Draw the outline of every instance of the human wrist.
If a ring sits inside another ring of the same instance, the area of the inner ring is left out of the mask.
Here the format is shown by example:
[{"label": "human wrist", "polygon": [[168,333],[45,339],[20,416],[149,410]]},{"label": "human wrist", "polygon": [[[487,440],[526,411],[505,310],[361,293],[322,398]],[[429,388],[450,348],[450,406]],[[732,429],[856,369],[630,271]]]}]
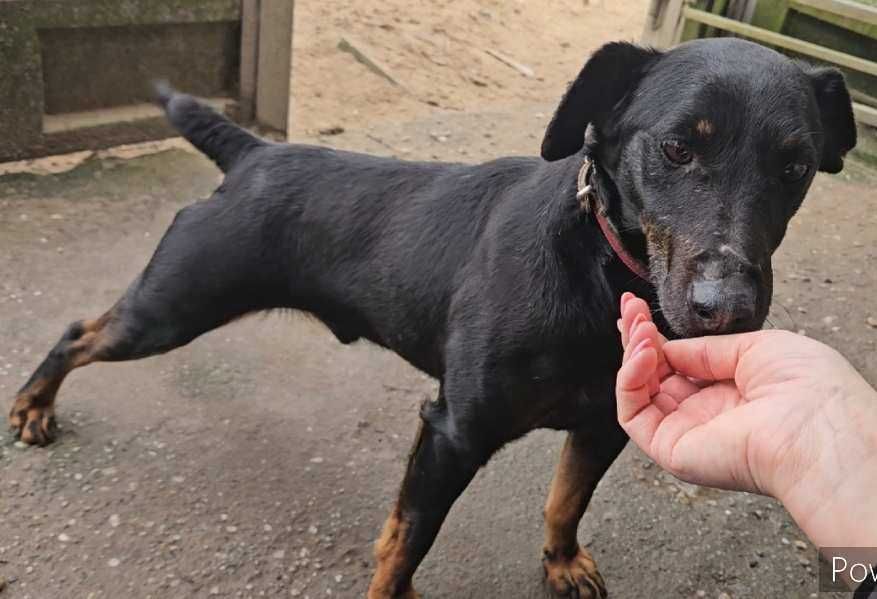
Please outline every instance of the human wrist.
[{"label": "human wrist", "polygon": [[877,392],[861,380],[863,384],[853,384],[844,387],[827,399],[806,437],[807,447],[803,447],[794,458],[803,462],[799,476],[776,495],[811,541],[819,547],[877,547],[877,512],[874,508],[874,500],[877,496]]}]

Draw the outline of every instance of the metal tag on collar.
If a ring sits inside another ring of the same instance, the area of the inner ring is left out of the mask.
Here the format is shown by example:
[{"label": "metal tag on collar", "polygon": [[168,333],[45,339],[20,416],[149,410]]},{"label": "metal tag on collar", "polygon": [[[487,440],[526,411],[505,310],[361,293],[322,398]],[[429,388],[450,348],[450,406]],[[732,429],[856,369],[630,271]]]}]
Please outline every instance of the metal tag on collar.
[{"label": "metal tag on collar", "polygon": [[593,187],[590,181],[590,177],[593,166],[593,160],[586,156],[578,174],[577,181],[577,187],[576,198],[579,200],[583,210],[588,211],[591,209]]}]

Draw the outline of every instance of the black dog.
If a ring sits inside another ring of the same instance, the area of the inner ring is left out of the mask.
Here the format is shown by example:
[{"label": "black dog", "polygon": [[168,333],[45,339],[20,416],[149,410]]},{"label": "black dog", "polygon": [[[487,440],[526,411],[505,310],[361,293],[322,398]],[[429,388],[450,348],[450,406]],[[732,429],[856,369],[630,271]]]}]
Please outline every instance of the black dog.
[{"label": "black dog", "polygon": [[619,296],[627,289],[649,299],[665,335],[686,336],[758,329],[767,314],[772,292],[771,259],[817,170],[838,172],[856,136],[849,94],[839,71],[796,64],[771,50],[740,40],[718,39],[689,43],[664,53],[615,42],[596,52],[569,88],[549,126],[539,158],[506,158],[480,165],[406,162],[315,147],[266,143],[188,97],[164,88],[160,96],[172,123],[228,175],[212,197],[180,210],[147,267],[115,305],[99,319],[74,322],[19,393],[10,420],[26,443],[44,444],[52,439],[54,397],[64,377],[71,369],[96,361],[130,360],[168,351],[244,314],[279,307],[297,308],[318,316],[343,344],[363,338],[390,349],[441,382],[438,398],[423,405],[421,426],[397,503],[377,544],[377,570],[369,590],[370,599],[416,597],[410,581],[455,500],[497,449],[539,426],[570,430],[546,507],[545,571],[552,591],[563,596],[602,598],[606,590],[589,554],[578,545],[575,531],[595,486],[627,440],[615,420],[613,385],[621,357],[615,324]]}]

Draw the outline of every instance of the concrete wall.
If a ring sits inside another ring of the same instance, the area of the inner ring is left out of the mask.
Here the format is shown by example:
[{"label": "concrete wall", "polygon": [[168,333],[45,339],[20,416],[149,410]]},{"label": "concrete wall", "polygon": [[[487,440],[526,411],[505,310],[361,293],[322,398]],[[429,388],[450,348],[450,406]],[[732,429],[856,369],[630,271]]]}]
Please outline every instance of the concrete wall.
[{"label": "concrete wall", "polygon": [[1,0],[0,9],[0,160],[17,159],[85,148],[94,148],[158,137],[170,133],[161,119],[140,119],[96,126],[46,129],[43,122],[49,116],[149,101],[148,81],[163,76],[181,88],[203,96],[237,96],[241,7],[238,0]]}]

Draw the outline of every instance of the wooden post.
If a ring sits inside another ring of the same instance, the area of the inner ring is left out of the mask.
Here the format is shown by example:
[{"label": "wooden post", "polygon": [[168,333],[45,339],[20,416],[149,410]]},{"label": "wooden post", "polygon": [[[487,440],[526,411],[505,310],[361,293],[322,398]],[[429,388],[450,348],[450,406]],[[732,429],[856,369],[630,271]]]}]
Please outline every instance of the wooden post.
[{"label": "wooden post", "polygon": [[257,90],[258,62],[259,16],[259,8],[260,0],[242,0],[241,5],[240,85],[239,95],[240,99],[240,108],[239,119],[245,123],[251,122],[255,116],[255,110]]},{"label": "wooden post", "polygon": [[290,105],[294,0],[259,0],[259,23],[255,113],[256,119],[259,123],[285,133],[288,129]]},{"label": "wooden post", "polygon": [[645,45],[666,49],[678,43],[680,25],[682,21],[682,10],[685,4],[685,0],[659,0],[650,7],[652,17],[647,19],[641,42]]}]

